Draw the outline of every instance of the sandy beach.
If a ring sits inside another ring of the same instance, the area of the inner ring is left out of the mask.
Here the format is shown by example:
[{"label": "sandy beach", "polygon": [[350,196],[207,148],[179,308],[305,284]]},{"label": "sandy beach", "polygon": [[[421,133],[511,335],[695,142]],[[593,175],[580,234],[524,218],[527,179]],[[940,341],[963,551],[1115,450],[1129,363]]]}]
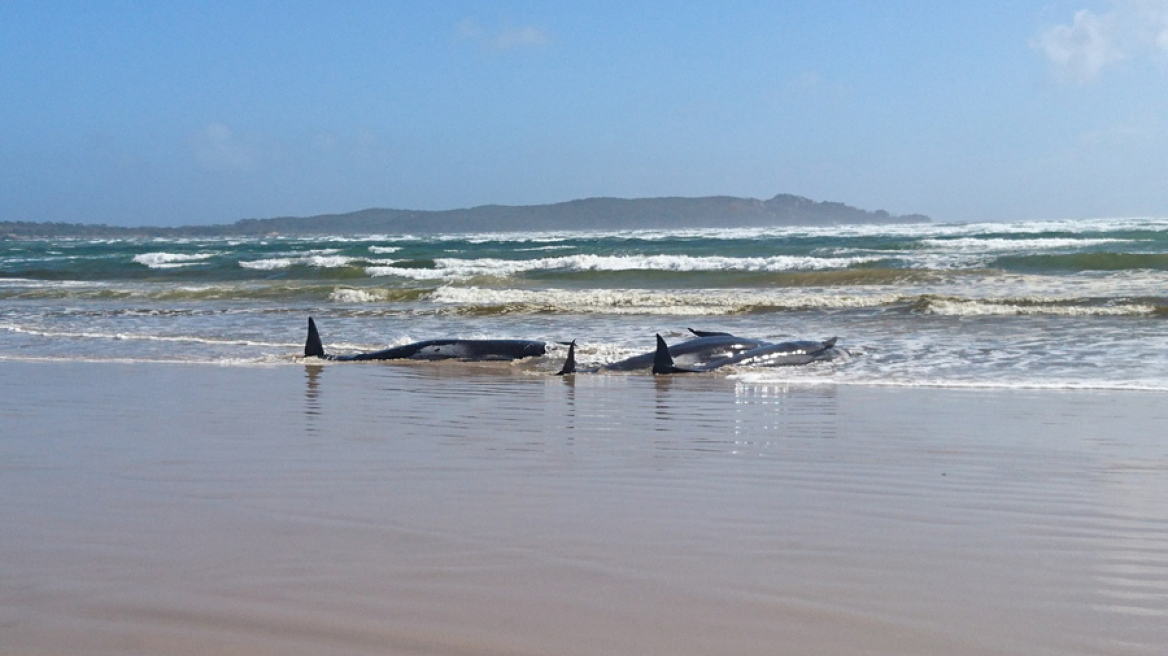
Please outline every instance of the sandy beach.
[{"label": "sandy beach", "polygon": [[608,375],[555,378],[487,364],[222,366],[158,364],[1,362],[0,372],[0,653],[13,656],[52,654],[300,654],[795,655],[1156,654],[1168,643],[1168,410],[1163,393],[761,385],[710,375],[666,378]]}]

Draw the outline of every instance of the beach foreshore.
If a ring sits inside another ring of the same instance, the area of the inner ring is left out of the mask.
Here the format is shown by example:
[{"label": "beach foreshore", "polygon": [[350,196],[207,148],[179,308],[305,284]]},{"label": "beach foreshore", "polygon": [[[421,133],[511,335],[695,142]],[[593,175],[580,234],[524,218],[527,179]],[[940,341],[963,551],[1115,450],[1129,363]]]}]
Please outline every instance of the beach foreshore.
[{"label": "beach foreshore", "polygon": [[300,654],[797,655],[1155,654],[1168,642],[1168,401],[1163,393],[767,385],[718,376],[585,375],[556,377],[496,366],[442,363],[238,366],[6,361],[0,369],[0,652],[9,656],[52,654]]}]

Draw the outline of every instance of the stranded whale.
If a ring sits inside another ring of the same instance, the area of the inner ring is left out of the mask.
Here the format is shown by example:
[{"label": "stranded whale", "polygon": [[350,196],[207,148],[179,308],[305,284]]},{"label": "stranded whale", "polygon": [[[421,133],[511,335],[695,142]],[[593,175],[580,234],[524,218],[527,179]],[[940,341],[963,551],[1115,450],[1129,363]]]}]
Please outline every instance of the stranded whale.
[{"label": "stranded whale", "polygon": [[[762,340],[740,337],[724,332],[701,331],[689,329],[696,337],[667,348],[672,358],[686,366],[702,367],[712,362],[717,361],[770,344]],[[576,366],[574,342],[569,347],[569,354],[558,376],[570,373],[595,373],[599,371],[630,371],[652,368],[656,353],[650,352],[588,369],[581,369]]]},{"label": "stranded whale", "polygon": [[835,346],[836,337],[822,342],[805,340],[776,343],[755,339],[738,337],[729,333],[691,330],[696,337],[669,347],[658,334],[656,350],[620,361],[586,369],[578,368],[575,358],[575,342],[571,344],[564,365],[557,375],[576,373],[594,373],[600,371],[630,371],[651,368],[654,374],[704,372],[732,365],[763,367],[802,365],[848,355],[847,351]]},{"label": "stranded whale", "polygon": [[471,361],[512,360],[545,355],[546,343],[541,341],[521,340],[447,339],[427,340],[371,352],[346,355],[334,355],[326,354],[314,320],[308,317],[308,334],[304,349],[304,356],[340,361],[392,360],[398,359],[429,360],[457,359]]},{"label": "stranded whale", "polygon": [[682,373],[692,373],[712,371],[722,367],[737,365],[747,366],[766,367],[805,365],[814,362],[830,360],[847,355],[844,349],[836,347],[836,336],[824,341],[803,340],[766,344],[694,366],[678,367],[664,339],[658,334],[656,338],[657,346],[654,356],[652,371],[655,375]]}]

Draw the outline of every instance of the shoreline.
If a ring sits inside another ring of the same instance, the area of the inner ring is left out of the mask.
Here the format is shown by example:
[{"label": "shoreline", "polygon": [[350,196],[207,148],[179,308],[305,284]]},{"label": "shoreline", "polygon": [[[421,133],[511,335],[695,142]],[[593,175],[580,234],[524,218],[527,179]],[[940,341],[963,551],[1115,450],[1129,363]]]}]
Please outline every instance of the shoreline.
[{"label": "shoreline", "polygon": [[1159,391],[987,390],[747,383],[720,376],[535,376],[478,366],[234,366],[68,363],[58,366],[0,361],[1,463],[0,650],[8,654],[558,654],[1022,654],[1144,654],[1168,644],[1168,511],[1162,502],[1168,492],[1168,410]]},{"label": "shoreline", "polygon": [[[1168,386],[1146,383],[1060,381],[999,383],[979,381],[886,381],[796,377],[783,377],[782,372],[795,367],[739,369],[728,368],[722,371],[689,373],[685,377],[723,379],[746,385],[782,385],[796,387],[848,387],[882,389],[906,389],[996,392],[1025,391],[1045,392],[1154,393],[1168,392]],[[317,366],[338,367],[399,367],[408,369],[443,367],[496,374],[501,377],[514,376],[532,377],[553,376],[559,364],[554,360],[517,361],[513,363],[487,362],[378,361],[352,362],[311,361],[296,355],[283,354],[261,358],[236,358],[224,360],[189,360],[122,358],[100,358],[16,357],[0,355],[0,365],[11,364],[68,366],[73,365],[106,365],[181,366],[246,369]],[[627,372],[597,372],[572,374],[583,377],[655,377],[648,370]]]}]

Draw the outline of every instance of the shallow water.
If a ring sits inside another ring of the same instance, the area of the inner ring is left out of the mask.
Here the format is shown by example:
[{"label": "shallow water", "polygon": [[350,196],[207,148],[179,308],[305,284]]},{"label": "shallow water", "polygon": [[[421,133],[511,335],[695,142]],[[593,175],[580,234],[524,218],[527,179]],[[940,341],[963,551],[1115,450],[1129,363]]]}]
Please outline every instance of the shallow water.
[{"label": "shallow water", "polygon": [[[316,316],[327,347],[336,352],[372,350],[430,338],[477,337],[579,341],[581,362],[595,365],[652,349],[656,332],[676,342],[692,327],[770,340],[823,339],[833,336],[860,357],[826,367],[726,372],[768,382],[961,387],[1168,390],[1168,294],[1168,218],[1046,222],[802,227],[738,230],[695,230],[421,236],[393,235],[201,239],[0,241],[0,360],[238,363],[294,363],[303,347],[306,316]],[[556,371],[559,362],[547,362],[536,371]]]},{"label": "shallow water", "polygon": [[725,377],[541,376],[500,364],[210,366],[185,364],[0,362],[0,525],[0,650],[7,654],[436,654],[501,653],[538,654],[1154,654],[1168,643],[1168,447],[1163,442],[1168,416],[1158,392],[956,390],[758,383]]}]

